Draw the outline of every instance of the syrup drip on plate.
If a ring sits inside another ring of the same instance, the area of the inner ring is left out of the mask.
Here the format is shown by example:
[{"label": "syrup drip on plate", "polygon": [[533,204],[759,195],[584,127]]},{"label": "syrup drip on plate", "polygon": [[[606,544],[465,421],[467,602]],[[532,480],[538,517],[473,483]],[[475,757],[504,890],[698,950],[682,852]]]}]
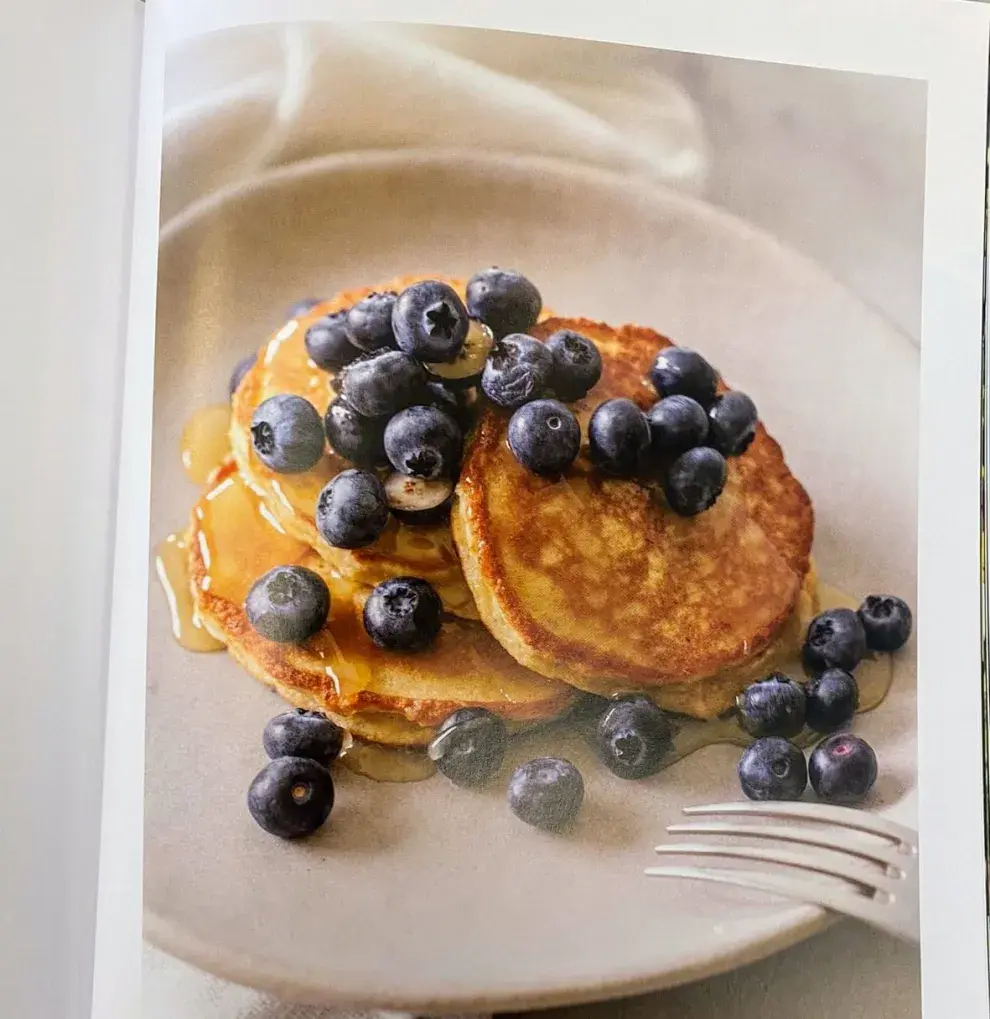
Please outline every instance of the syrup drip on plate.
[{"label": "syrup drip on plate", "polygon": [[355,773],[380,782],[414,782],[428,779],[436,773],[436,767],[423,750],[415,748],[395,748],[355,739],[338,760],[339,765]]},{"label": "syrup drip on plate", "polygon": [[225,645],[208,633],[196,616],[188,572],[188,547],[182,535],[172,534],[160,543],[156,551],[155,567],[166,596],[171,614],[173,635],[180,645],[189,650],[200,652],[208,652],[222,649]]}]

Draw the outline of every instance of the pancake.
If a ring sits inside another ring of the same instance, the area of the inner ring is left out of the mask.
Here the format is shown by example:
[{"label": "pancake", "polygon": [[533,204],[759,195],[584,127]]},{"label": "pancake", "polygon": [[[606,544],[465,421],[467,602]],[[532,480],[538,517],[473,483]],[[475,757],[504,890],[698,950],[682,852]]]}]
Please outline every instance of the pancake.
[{"label": "pancake", "polygon": [[289,321],[261,350],[257,362],[244,377],[232,399],[231,448],[243,478],[264,499],[267,509],[287,533],[313,549],[340,573],[360,583],[373,585],[391,576],[412,575],[428,580],[437,590],[447,610],[462,617],[476,619],[478,615],[463,577],[448,525],[409,525],[392,519],[376,543],[362,549],[346,550],[330,546],[317,531],[314,516],[319,491],[337,474],[353,465],[329,451],[312,470],[299,474],[279,474],[262,463],[253,450],[250,428],[254,411],[265,399],[282,393],[303,396],[323,415],[334,395],[334,377],[309,360],[303,339],[309,326],[327,313],[347,308],[375,290],[401,290],[420,277],[404,277],[376,287],[349,291],[320,303],[304,315]]},{"label": "pancake", "polygon": [[806,576],[794,610],[777,636],[764,651],[739,664],[722,670],[701,680],[666,684],[649,688],[641,688],[609,680],[588,679],[582,684],[587,692],[610,697],[618,693],[637,692],[645,693],[664,710],[701,719],[715,719],[733,708],[738,694],[747,686],[778,670],[791,675],[800,674],[799,650],[810,621],[821,609],[816,572],[813,567]]},{"label": "pancake", "polygon": [[[812,505],[803,488],[789,471],[780,448],[761,424],[746,454],[730,460],[726,488],[713,508],[693,518],[680,518],[655,494],[635,481],[605,477],[590,464],[586,445],[565,478],[545,479],[528,472],[515,459],[506,444],[507,413],[485,409],[468,445],[450,521],[466,578],[483,622],[517,661],[536,672],[597,693],[644,689],[672,709],[708,718],[726,708],[747,679],[794,650],[815,603],[810,554],[814,527]],[[550,318],[531,330],[541,340],[562,327],[576,330],[597,343],[605,363],[601,380],[587,397],[572,405],[586,437],[590,414],[605,398],[629,397],[645,409],[657,398],[646,376],[654,356],[671,341],[652,330],[636,326],[613,327],[587,320]]]},{"label": "pancake", "polygon": [[[358,737],[393,745],[419,745],[428,742],[436,725],[460,706],[483,706],[511,722],[532,723],[555,717],[572,703],[575,693],[567,686],[528,671],[509,656],[480,623],[452,617],[446,619],[434,647],[415,653],[390,652],[376,647],[367,635],[360,616],[369,589],[342,575],[307,545],[286,533],[268,511],[267,504],[246,486],[233,461],[227,461],[214,475],[211,486],[193,509],[188,537],[190,582],[199,620],[251,675],[270,686],[294,706],[324,711]],[[331,615],[325,628],[301,645],[276,644],[253,630],[243,609],[244,597],[255,580],[276,565],[301,564],[321,574],[331,589]]]}]

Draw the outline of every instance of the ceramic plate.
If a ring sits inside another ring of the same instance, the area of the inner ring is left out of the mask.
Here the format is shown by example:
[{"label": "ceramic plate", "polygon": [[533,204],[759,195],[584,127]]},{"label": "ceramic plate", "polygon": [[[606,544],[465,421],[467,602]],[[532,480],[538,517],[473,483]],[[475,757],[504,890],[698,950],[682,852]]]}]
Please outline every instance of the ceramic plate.
[{"label": "ceramic plate", "polygon": [[[309,841],[286,845],[258,829],[243,806],[246,788],[264,761],[260,731],[282,704],[224,655],[187,653],[172,640],[166,603],[152,575],[149,670],[145,881],[147,934],[157,945],[205,969],[290,999],[439,1011],[537,1006],[631,993],[704,976],[765,956],[821,928],[827,919],[815,908],[738,890],[647,879],[642,872],[683,805],[739,798],[735,747],[710,746],[643,783],[620,781],[595,764],[587,750],[547,736],[527,738],[506,764],[562,748],[584,771],[588,795],[577,829],[565,838],[530,829],[508,813],[503,785],[468,793],[438,778],[412,785],[382,784],[342,771],[332,825]],[[566,314],[647,324],[707,354],[733,384],[749,392],[814,501],[818,521],[815,552],[821,576],[856,596],[887,589],[914,601],[915,588],[918,353],[911,342],[805,259],[756,230],[702,203],[601,171],[539,159],[403,152],[329,158],[294,165],[213,197],[167,225],[160,250],[151,544],[182,525],[198,492],[184,478],[177,450],[182,423],[196,407],[223,399],[232,363],[261,344],[293,301],[419,271],[465,276],[489,263],[517,267],[539,283],[547,305]],[[870,807],[914,823],[915,683],[913,647],[898,658],[891,695],[857,727],[877,748],[882,772]]]}]

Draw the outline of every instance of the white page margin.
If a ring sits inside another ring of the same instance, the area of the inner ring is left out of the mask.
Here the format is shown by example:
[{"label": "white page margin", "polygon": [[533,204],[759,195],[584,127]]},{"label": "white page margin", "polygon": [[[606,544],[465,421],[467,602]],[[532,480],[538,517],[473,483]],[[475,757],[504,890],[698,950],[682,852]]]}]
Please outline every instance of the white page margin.
[{"label": "white page margin", "polygon": [[[929,80],[929,128],[925,226],[919,584],[919,769],[925,776],[919,800],[922,833],[923,1001],[927,1015],[980,1015],[988,1013],[987,933],[981,688],[957,681],[979,675],[979,480],[981,328],[986,147],[985,122],[989,10],[961,0],[875,0],[866,8],[855,0],[753,0],[742,6],[731,0],[624,0],[568,10],[566,21],[550,7],[520,2],[481,0],[467,9],[453,0],[381,0],[366,0],[359,7],[339,0],[216,0],[208,5],[170,0],[165,29],[172,41],[200,32],[253,23],[315,20],[410,21],[567,35],[693,52]],[[143,663],[148,558],[146,516],[136,523],[126,513],[147,511],[148,464],[139,462],[139,445],[150,427],[152,350],[129,356],[124,426],[132,454],[122,480],[117,579],[137,594],[113,616],[128,631],[115,630],[115,664],[125,675],[110,671],[113,692],[128,701],[115,704],[121,738],[133,738],[129,725],[143,722],[144,691],[133,689],[134,668]],[[141,322],[153,322],[154,256],[138,251],[139,235],[148,246],[150,219],[135,231],[135,261],[141,260]],[[129,780],[123,801],[104,815],[140,826],[140,793]],[[108,778],[112,734],[108,731]]]}]

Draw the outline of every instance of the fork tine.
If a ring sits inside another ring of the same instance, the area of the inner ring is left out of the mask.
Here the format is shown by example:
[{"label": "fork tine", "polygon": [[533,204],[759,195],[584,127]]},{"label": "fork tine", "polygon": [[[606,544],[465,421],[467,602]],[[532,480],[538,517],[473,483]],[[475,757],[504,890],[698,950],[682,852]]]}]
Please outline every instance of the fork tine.
[{"label": "fork tine", "polygon": [[893,846],[885,845],[881,846],[851,845],[845,835],[835,836],[826,831],[813,828],[799,828],[776,825],[733,823],[713,821],[696,823],[674,824],[666,827],[669,834],[737,836],[759,839],[770,839],[837,851],[883,866],[898,866],[904,856]]},{"label": "fork tine", "polygon": [[880,875],[875,872],[871,873],[834,856],[823,859],[821,855],[812,858],[787,850],[775,850],[758,847],[719,845],[702,843],[671,843],[655,847],[659,855],[692,855],[745,860],[760,863],[778,864],[804,872],[816,873],[842,879],[870,892],[880,890],[888,894],[893,893],[896,882]]},{"label": "fork tine", "polygon": [[855,892],[822,886],[810,889],[806,879],[739,870],[728,870],[715,868],[665,866],[645,869],[645,875],[652,877],[690,879],[732,885],[743,888],[775,894],[815,905],[820,905],[839,913],[851,916],[870,924],[882,925],[884,919],[882,914],[885,907],[870,898]]},{"label": "fork tine", "polygon": [[848,807],[838,807],[807,803],[747,801],[683,807],[682,812],[689,816],[742,815],[824,822],[893,840],[915,850],[915,834],[907,828],[883,818]]}]

